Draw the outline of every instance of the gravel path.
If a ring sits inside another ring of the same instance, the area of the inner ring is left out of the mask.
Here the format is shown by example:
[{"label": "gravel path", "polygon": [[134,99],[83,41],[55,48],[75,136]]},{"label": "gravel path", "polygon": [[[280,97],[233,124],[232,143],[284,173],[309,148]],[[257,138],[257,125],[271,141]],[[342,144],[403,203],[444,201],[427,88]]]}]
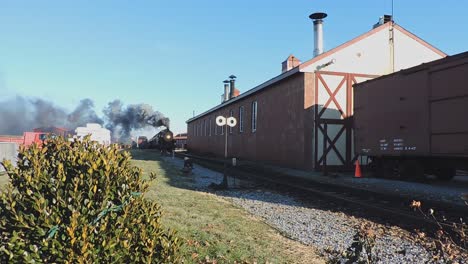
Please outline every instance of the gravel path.
[{"label": "gravel path", "polygon": [[[224,197],[254,215],[262,218],[267,223],[278,230],[286,236],[317,248],[327,258],[331,258],[340,252],[344,252],[350,246],[357,231],[356,227],[362,220],[345,214],[341,212],[329,211],[313,206],[314,201],[306,203],[286,195],[256,188],[247,182],[236,182],[236,186],[241,185],[248,188],[237,188],[233,190],[213,192],[208,186],[213,182],[220,183],[222,179],[222,174],[196,165],[192,175],[194,182],[193,188],[200,191],[211,192]],[[376,242],[373,251],[379,259],[377,263],[432,263],[432,254],[422,246],[413,242],[409,239],[403,238],[401,234],[407,232],[402,230],[395,232],[384,232],[377,236]],[[178,167],[182,167],[182,160],[167,158],[166,160]],[[345,263],[344,259],[338,259],[338,263]]]},{"label": "gravel path", "polygon": [[378,192],[395,192],[412,199],[425,199],[429,198],[431,200],[457,204],[463,206],[465,203],[461,196],[468,193],[468,176],[457,176],[449,182],[440,182],[432,180],[427,183],[411,182],[392,179],[370,178],[354,178],[353,175],[340,173],[338,174],[334,174],[333,177],[322,176],[320,172],[309,172],[291,169],[265,165],[267,168],[287,174],[309,179],[319,182],[344,186],[348,186],[352,185],[356,188],[361,188],[367,190],[372,190]]}]

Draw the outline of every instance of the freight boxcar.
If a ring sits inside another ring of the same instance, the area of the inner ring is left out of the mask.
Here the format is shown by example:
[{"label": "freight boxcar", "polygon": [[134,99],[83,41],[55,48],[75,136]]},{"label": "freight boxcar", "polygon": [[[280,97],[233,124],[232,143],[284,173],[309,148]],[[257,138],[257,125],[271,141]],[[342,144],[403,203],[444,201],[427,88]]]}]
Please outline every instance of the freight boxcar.
[{"label": "freight boxcar", "polygon": [[468,169],[468,52],[445,58],[354,85],[354,118],[355,150],[357,154],[369,157],[371,161],[370,166],[380,176],[386,176],[397,175],[404,178],[423,178],[425,173],[435,175],[442,180],[450,180],[455,174],[456,169]]}]

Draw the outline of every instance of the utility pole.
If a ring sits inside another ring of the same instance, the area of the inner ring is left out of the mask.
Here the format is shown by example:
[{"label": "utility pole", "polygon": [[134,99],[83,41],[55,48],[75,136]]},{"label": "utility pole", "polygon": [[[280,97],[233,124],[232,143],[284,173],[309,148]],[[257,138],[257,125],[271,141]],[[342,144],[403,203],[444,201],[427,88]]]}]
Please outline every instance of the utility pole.
[{"label": "utility pole", "polygon": [[228,127],[235,127],[237,123],[237,120],[233,117],[229,117],[219,116],[217,117],[216,118],[216,124],[221,127],[223,127],[225,135],[224,156],[223,180],[220,186],[227,189],[228,188],[227,167],[228,147]]}]

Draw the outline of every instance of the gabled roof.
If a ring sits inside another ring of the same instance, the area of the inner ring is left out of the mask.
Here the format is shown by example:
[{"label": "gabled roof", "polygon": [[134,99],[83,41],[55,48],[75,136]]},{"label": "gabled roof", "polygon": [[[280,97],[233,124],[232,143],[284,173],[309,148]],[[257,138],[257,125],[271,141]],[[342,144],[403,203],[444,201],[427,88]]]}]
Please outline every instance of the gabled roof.
[{"label": "gabled roof", "polygon": [[[447,56],[447,54],[438,49],[409,31],[398,25],[393,22],[388,22],[369,31],[345,43],[319,55],[303,63],[298,66],[275,77],[251,89],[228,101],[224,103],[218,105],[194,117],[187,120],[186,123],[188,123],[226,106],[231,104],[259,91],[264,89],[271,85],[284,79],[298,72],[301,72],[301,70],[310,65],[341,50],[351,45],[379,32],[392,26],[404,34],[418,42],[424,46],[430,49],[441,56]],[[288,58],[294,55],[291,54]]]},{"label": "gabled roof", "polygon": [[430,49],[436,53],[441,56],[446,56],[448,55],[417,36],[397,24],[393,22],[388,22],[369,31],[347,42],[317,56],[310,60],[303,63],[299,66],[301,70],[310,65],[341,50],[342,50],[349,46],[381,31],[387,29],[393,25],[394,29],[398,30],[409,37],[426,47]]}]

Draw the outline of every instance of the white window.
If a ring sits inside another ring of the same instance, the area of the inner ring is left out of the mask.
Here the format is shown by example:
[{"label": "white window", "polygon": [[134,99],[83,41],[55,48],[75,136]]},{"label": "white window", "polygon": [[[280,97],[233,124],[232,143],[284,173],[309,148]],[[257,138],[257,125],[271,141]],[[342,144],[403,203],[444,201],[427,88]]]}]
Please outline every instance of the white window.
[{"label": "white window", "polygon": [[205,119],[204,122],[204,135],[207,136],[207,123]]},{"label": "white window", "polygon": [[209,118],[209,136],[213,135],[212,134],[212,120],[213,119]]},{"label": "white window", "polygon": [[244,118],[244,106],[240,106],[242,107],[239,107],[239,132],[242,133],[244,129],[243,116]]},{"label": "white window", "polygon": [[219,125],[215,124],[214,129],[214,134],[217,135],[218,135],[218,126]]},{"label": "white window", "polygon": [[255,102],[252,102],[252,132],[255,132],[257,128],[257,101],[253,101]]},{"label": "white window", "polygon": [[[234,111],[232,110],[230,110],[230,117],[233,117],[234,115]],[[229,127],[229,133],[232,134],[233,132],[233,127]]]}]

